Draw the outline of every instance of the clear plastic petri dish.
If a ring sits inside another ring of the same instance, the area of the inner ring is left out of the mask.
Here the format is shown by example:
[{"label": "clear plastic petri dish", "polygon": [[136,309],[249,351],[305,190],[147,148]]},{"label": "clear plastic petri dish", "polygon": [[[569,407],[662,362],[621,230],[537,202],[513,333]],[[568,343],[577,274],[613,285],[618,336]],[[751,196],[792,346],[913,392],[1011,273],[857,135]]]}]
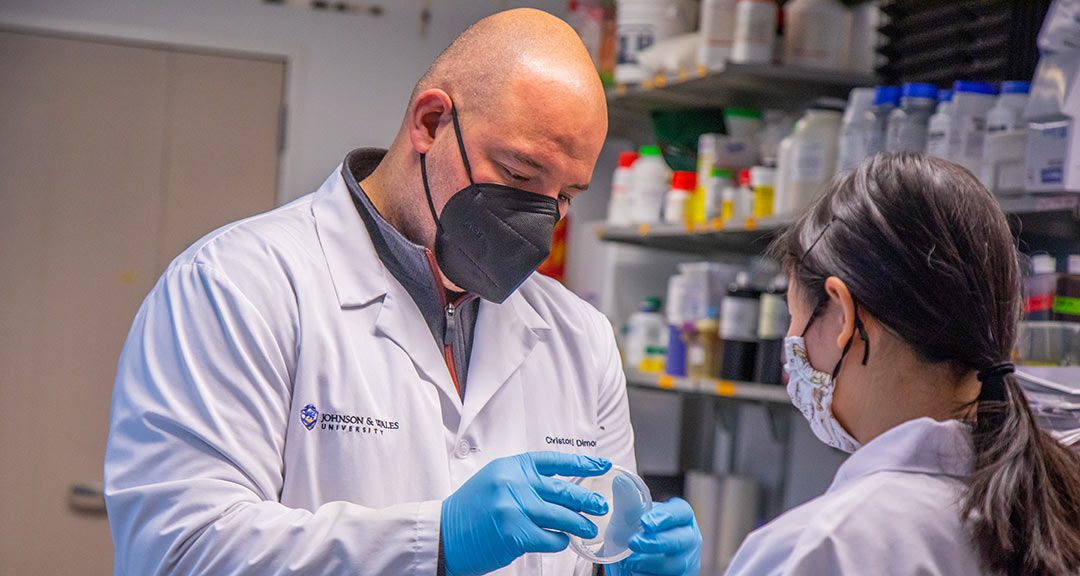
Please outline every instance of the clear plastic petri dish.
[{"label": "clear plastic petri dish", "polygon": [[620,561],[631,554],[628,544],[630,537],[642,530],[640,518],[652,508],[651,494],[642,479],[629,470],[614,464],[608,472],[601,476],[570,479],[575,483],[602,496],[608,502],[608,513],[602,516],[581,514],[597,526],[599,532],[595,538],[585,539],[573,535],[569,536],[570,546],[579,556],[598,564],[608,564]]}]

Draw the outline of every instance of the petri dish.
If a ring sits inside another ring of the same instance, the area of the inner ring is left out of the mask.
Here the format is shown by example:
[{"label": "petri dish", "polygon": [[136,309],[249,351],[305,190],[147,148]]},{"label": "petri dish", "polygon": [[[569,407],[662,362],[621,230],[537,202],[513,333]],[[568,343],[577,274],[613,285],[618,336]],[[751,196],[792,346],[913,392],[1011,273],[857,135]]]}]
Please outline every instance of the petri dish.
[{"label": "petri dish", "polygon": [[591,539],[584,539],[574,535],[569,535],[570,546],[579,556],[598,564],[608,564],[620,561],[631,554],[628,544],[630,537],[642,530],[640,517],[652,508],[651,494],[642,479],[629,470],[615,464],[608,472],[601,476],[570,479],[575,483],[602,496],[608,503],[608,513],[602,516],[581,514],[598,526],[598,535]]}]

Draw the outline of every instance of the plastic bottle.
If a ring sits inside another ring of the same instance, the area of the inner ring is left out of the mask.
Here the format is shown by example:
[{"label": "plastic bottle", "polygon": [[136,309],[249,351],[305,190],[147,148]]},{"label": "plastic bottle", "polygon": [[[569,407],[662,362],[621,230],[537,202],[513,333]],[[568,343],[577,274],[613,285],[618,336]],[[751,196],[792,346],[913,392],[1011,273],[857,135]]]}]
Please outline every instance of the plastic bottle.
[{"label": "plastic bottle", "polygon": [[700,31],[700,41],[697,60],[699,66],[703,66],[710,71],[721,70],[730,58],[732,53],[736,16],[736,0],[702,0]]},{"label": "plastic bottle", "polygon": [[852,12],[836,0],[794,0],[784,5],[784,54],[783,61],[785,65],[839,69],[846,67],[852,26]]},{"label": "plastic bottle", "polygon": [[618,0],[616,8],[616,52],[615,81],[621,83],[634,84],[642,82],[647,76],[646,71],[638,64],[638,53],[648,48],[657,42],[691,30],[694,21],[691,14],[681,0]]},{"label": "plastic bottle", "polygon": [[1034,255],[1031,260],[1034,272],[1024,280],[1025,306],[1025,319],[1029,321],[1038,321],[1051,320],[1053,315],[1054,297],[1057,283],[1056,264],[1056,259],[1050,255]]},{"label": "plastic bottle", "polygon": [[1021,130],[1026,128],[1026,122],[1023,117],[1023,111],[1027,101],[1030,90],[1030,82],[1003,82],[1001,86],[1000,95],[994,105],[987,113],[986,128],[989,135],[997,132]]},{"label": "plastic bottle", "polygon": [[669,169],[662,157],[658,146],[643,146],[639,151],[639,157],[634,163],[632,170],[632,185],[630,189],[630,219],[632,223],[654,223],[659,221],[666,193],[670,182]]},{"label": "plastic bottle", "polygon": [[846,173],[852,171],[867,155],[867,143],[872,136],[874,127],[873,118],[868,115],[874,103],[875,95],[875,88],[855,88],[849,94],[848,103],[843,116],[838,151],[838,158],[837,163],[838,173]]},{"label": "plastic bottle", "polygon": [[929,155],[941,158],[946,158],[948,151],[949,134],[951,126],[951,112],[952,90],[939,90],[938,98],[939,102],[935,113],[931,117],[928,123],[927,140],[925,151]]},{"label": "plastic bottle", "polygon": [[686,325],[683,334],[686,339],[687,359],[687,374],[693,378],[717,378],[719,374],[720,343],[718,331],[720,326],[717,317],[718,311],[712,307],[710,315],[705,318]]},{"label": "plastic bottle", "polygon": [[827,105],[815,104],[809,108],[796,125],[795,132],[782,143],[781,159],[778,168],[780,185],[776,193],[778,205],[774,207],[777,214],[796,215],[809,206],[835,172],[838,142],[842,117],[840,108]]},{"label": "plastic bottle", "polygon": [[739,0],[736,5],[731,62],[768,64],[772,62],[776,35],[778,7],[774,0]]},{"label": "plastic bottle", "polygon": [[761,292],[750,287],[747,272],[740,272],[721,304],[719,332],[723,347],[720,376],[724,380],[748,381],[753,380],[757,345],[757,332]]},{"label": "plastic bottle", "polygon": [[928,125],[930,117],[934,114],[937,103],[938,88],[934,85],[919,83],[905,83],[902,88],[900,107],[890,112],[886,132],[886,151],[892,153],[905,152],[923,152],[926,147]]},{"label": "plastic bottle", "polygon": [[759,139],[759,155],[761,164],[765,166],[776,167],[778,163],[778,154],[780,144],[785,137],[791,133],[794,123],[793,119],[783,112],[778,110],[764,110],[763,115],[764,126]]},{"label": "plastic bottle", "polygon": [[790,324],[790,316],[785,298],[787,283],[786,277],[780,276],[773,281],[768,290],[761,294],[759,320],[757,334],[758,340],[753,381],[761,383],[778,385],[782,384],[783,342]]},{"label": "plastic bottle", "polygon": [[627,151],[620,154],[617,167],[613,174],[611,195],[608,206],[607,222],[612,225],[627,225],[630,221],[630,189],[633,183],[633,175],[632,166],[638,157],[638,153],[634,151]]},{"label": "plastic bottle", "polygon": [[1053,307],[1053,319],[1057,321],[1080,322],[1080,255],[1069,255],[1067,261],[1067,274],[1062,275],[1057,278]]},{"label": "plastic bottle", "polygon": [[688,209],[696,184],[696,173],[687,171],[675,171],[672,178],[671,186],[666,195],[664,213],[664,222],[671,224],[686,224],[690,222]]},{"label": "plastic bottle", "polygon": [[754,209],[754,195],[751,170],[745,169],[739,172],[739,187],[737,193],[735,212],[733,216],[736,220],[745,220],[752,216]]},{"label": "plastic bottle", "polygon": [[753,204],[752,217],[757,218],[772,216],[774,212],[774,199],[776,172],[775,168],[760,166],[750,169],[750,175],[753,193]]},{"label": "plastic bottle", "polygon": [[663,370],[666,351],[668,332],[664,316],[660,312],[660,298],[651,297],[643,301],[638,311],[632,314],[628,323],[627,348],[625,352],[625,364],[630,369],[645,372],[659,372]]},{"label": "plastic bottle", "polygon": [[871,134],[865,145],[866,157],[872,156],[885,150],[885,135],[889,117],[892,111],[899,106],[901,93],[900,87],[894,86],[880,86],[875,89],[874,102],[868,114],[873,126]]},{"label": "plastic bottle", "polygon": [[706,186],[704,202],[705,221],[710,221],[717,218],[722,218],[722,208],[723,190],[732,184],[732,176],[731,171],[713,167],[711,174]]},{"label": "plastic bottle", "polygon": [[975,174],[979,173],[985,140],[986,114],[995,103],[997,90],[992,84],[979,82],[956,81],[953,88],[953,98],[950,110],[949,144],[946,159],[966,167]]},{"label": "plastic bottle", "polygon": [[687,353],[686,344],[683,337],[683,327],[686,320],[684,306],[686,287],[686,277],[679,274],[670,277],[668,282],[667,297],[665,308],[665,319],[667,323],[668,335],[667,353],[665,363],[665,373],[674,376],[687,376]]},{"label": "plastic bottle", "polygon": [[881,0],[873,0],[852,6],[852,25],[847,70],[873,75],[877,58],[876,48],[879,36],[878,30],[882,22]]}]

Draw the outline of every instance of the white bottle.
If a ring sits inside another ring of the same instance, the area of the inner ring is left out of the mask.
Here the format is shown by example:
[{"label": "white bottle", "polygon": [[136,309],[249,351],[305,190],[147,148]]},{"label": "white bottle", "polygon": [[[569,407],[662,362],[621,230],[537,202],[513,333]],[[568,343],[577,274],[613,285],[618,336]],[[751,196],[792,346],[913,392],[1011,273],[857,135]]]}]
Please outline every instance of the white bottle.
[{"label": "white bottle", "polygon": [[639,151],[639,158],[634,162],[633,171],[633,181],[630,191],[630,219],[632,223],[654,223],[659,221],[669,181],[669,170],[661,155],[659,147],[655,146],[643,146]]},{"label": "white bottle", "polygon": [[839,69],[845,68],[847,62],[853,16],[850,10],[836,0],[793,0],[784,6],[785,29],[783,61],[785,65]]},{"label": "white bottle", "polygon": [[886,133],[886,151],[890,153],[909,152],[923,152],[926,146],[929,119],[934,114],[937,101],[938,88],[934,85],[921,83],[905,83],[902,88],[901,99],[901,106],[890,113]]},{"label": "white bottle", "polygon": [[689,11],[683,0],[618,0],[616,8],[616,67],[614,72],[615,80],[620,83],[633,84],[642,82],[647,76],[647,71],[638,64],[638,53],[658,42],[690,30],[693,24]]},{"label": "white bottle", "polygon": [[852,171],[867,155],[867,143],[872,136],[874,125],[873,118],[868,115],[874,101],[875,93],[875,88],[855,88],[850,93],[843,117],[838,150],[838,159],[837,163],[838,173],[846,173]]},{"label": "white bottle", "polygon": [[732,53],[730,59],[734,62],[768,64],[772,62],[776,35],[778,5],[772,0],[739,0],[736,6]]},{"label": "white bottle", "polygon": [[[660,298],[648,298],[641,305],[638,311],[634,312],[629,318],[624,361],[627,368],[636,371],[641,370],[648,357],[658,356],[658,348],[666,351],[667,339],[668,332],[664,315],[660,313]],[[647,371],[651,371],[649,366],[645,366]]]},{"label": "white bottle", "polygon": [[873,126],[868,139],[864,144],[866,156],[871,156],[885,151],[885,139],[888,121],[891,112],[899,106],[901,91],[900,87],[894,86],[877,86],[875,90],[874,103],[867,115]]},{"label": "white bottle", "polygon": [[940,90],[938,96],[939,102],[934,115],[932,115],[928,123],[926,153],[929,155],[945,159],[948,152],[949,133],[951,126],[951,112],[952,90]]},{"label": "white bottle", "polygon": [[664,222],[671,224],[685,224],[690,220],[688,211],[690,200],[696,186],[696,173],[688,171],[676,171],[673,175],[671,185],[665,198],[665,207],[663,217]]},{"label": "white bottle", "polygon": [[992,84],[978,82],[956,81],[954,85],[950,114],[949,145],[945,159],[961,165],[978,175],[982,161],[986,124],[986,114],[995,103],[997,91]]},{"label": "white bottle", "polygon": [[853,14],[847,70],[873,75],[877,58],[878,29],[882,21],[881,0],[873,0],[856,5],[851,8]]},{"label": "white bottle", "polygon": [[1026,128],[1026,122],[1023,117],[1023,111],[1026,104],[1030,90],[1030,82],[1002,82],[1000,94],[994,106],[987,112],[987,133],[991,134],[1002,131],[1013,131]]},{"label": "white bottle", "polygon": [[723,192],[732,182],[732,175],[730,171],[714,167],[711,171],[710,177],[705,188],[705,217],[706,221],[710,221],[714,219],[722,217],[723,199]]},{"label": "white bottle", "polygon": [[736,0],[703,0],[701,10],[700,41],[697,60],[698,64],[703,66],[710,71],[716,71],[722,69],[731,56],[733,47],[736,15]]},{"label": "white bottle", "polygon": [[796,124],[796,131],[791,137],[790,148],[782,153],[781,163],[778,167],[783,185],[783,205],[778,207],[778,213],[788,215],[796,215],[805,210],[822,191],[835,172],[837,156],[837,143],[839,138],[842,116],[841,109],[814,104]]},{"label": "white bottle", "polygon": [[611,195],[609,200],[607,220],[608,224],[616,226],[630,224],[630,204],[631,194],[630,190],[633,184],[633,173],[632,166],[638,157],[638,153],[634,151],[627,151],[620,154],[617,169],[613,172]]}]

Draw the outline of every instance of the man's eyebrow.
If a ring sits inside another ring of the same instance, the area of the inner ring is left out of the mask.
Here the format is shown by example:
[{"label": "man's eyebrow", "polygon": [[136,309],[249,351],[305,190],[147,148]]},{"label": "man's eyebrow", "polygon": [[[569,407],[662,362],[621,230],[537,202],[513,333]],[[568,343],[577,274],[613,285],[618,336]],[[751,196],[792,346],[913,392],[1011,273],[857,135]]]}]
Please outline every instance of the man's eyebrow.
[{"label": "man's eyebrow", "polygon": [[582,192],[586,191],[589,187],[590,183],[584,183],[586,184],[582,184],[570,185],[569,188],[571,188],[576,189]]},{"label": "man's eyebrow", "polygon": [[508,153],[517,160],[541,172],[547,173],[547,169],[545,166],[526,154],[522,152],[514,150],[508,150]]}]

